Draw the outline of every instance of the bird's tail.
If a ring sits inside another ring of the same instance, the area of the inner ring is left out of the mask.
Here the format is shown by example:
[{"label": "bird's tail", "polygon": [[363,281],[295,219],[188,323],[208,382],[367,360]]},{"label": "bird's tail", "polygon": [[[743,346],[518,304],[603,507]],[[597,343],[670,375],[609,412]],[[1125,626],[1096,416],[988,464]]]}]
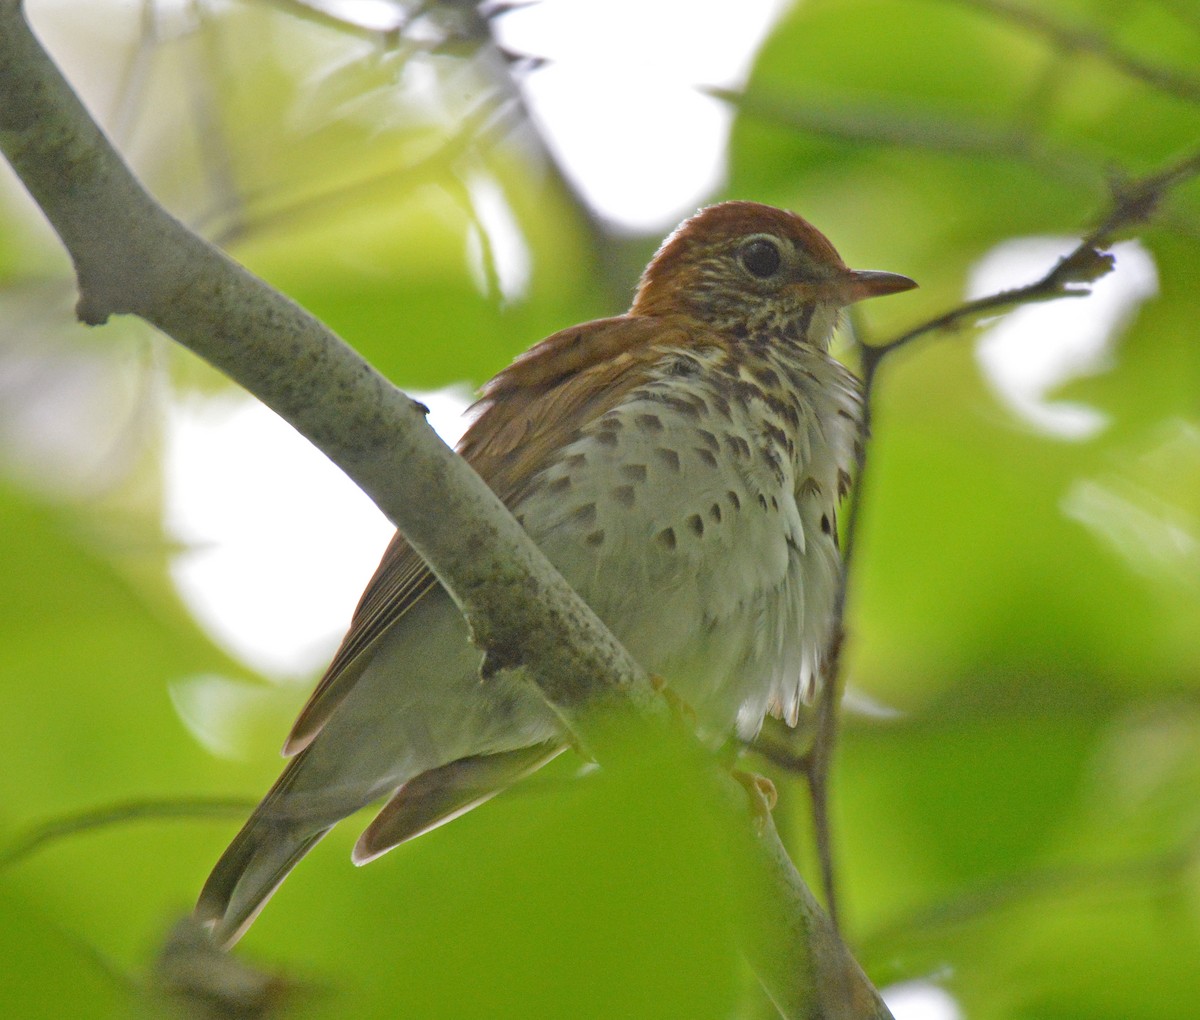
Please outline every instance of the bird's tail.
[{"label": "bird's tail", "polygon": [[278,780],[219,859],[201,891],[195,910],[196,918],[211,928],[215,940],[227,948],[240,938],[290,871],[320,840],[338,819],[354,809],[338,811],[335,817],[297,811],[291,806],[301,799],[288,795],[305,757],[303,753],[290,761]]}]

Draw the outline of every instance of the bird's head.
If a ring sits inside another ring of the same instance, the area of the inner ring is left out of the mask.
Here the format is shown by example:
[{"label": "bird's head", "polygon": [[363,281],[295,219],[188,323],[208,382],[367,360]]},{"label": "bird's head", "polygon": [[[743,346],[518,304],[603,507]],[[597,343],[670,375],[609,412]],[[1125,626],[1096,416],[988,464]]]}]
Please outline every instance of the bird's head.
[{"label": "bird's head", "polygon": [[732,201],[706,208],[681,224],[665,241],[642,275],[631,312],[635,315],[680,315],[699,320],[716,331],[743,334],[767,332],[825,348],[829,345],[841,308],[866,298],[900,292],[918,286],[912,279],[893,273],[849,269],[827,238],[807,221],[791,212],[752,202]]}]

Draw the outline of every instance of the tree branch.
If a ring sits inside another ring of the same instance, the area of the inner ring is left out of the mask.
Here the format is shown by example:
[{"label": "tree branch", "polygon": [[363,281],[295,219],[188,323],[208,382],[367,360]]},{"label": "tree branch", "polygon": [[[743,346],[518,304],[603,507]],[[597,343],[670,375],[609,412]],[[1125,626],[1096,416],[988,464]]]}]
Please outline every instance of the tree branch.
[{"label": "tree branch", "polygon": [[[74,261],[80,292],[77,314],[85,323],[100,324],[113,314],[137,314],[219,369],[281,415],[349,475],[405,534],[461,608],[489,668],[522,667],[578,742],[603,761],[612,716],[627,724],[661,727],[670,713],[635,662],[562,579],[483,481],[435,435],[416,405],[313,317],[171,217],[148,195],[99,129],[26,25],[19,0],[0,0],[0,148],[50,222]],[[886,1008],[816,905],[777,839],[766,826],[754,848],[780,924],[749,926],[777,933],[768,947],[747,934],[746,949],[765,987],[786,1017],[887,1017]],[[745,809],[743,788],[726,774],[715,775],[724,799]]]}]

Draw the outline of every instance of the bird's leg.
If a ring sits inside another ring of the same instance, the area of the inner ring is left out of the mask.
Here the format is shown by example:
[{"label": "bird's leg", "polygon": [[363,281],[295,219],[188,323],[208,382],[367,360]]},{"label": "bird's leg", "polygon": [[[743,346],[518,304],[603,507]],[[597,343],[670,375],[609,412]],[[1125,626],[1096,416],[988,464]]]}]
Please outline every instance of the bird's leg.
[{"label": "bird's leg", "polygon": [[664,698],[674,716],[686,727],[689,732],[694,732],[698,722],[698,716],[694,708],[677,694],[668,684],[665,678],[658,674],[651,674],[648,679],[654,691]]}]

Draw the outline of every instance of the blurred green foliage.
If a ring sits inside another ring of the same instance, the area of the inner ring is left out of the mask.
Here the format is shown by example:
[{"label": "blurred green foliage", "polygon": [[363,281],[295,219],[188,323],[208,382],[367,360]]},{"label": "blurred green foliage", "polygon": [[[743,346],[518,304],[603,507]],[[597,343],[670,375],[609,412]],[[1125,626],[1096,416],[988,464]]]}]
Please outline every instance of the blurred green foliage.
[{"label": "blurred green foliage", "polygon": [[[1157,264],[1160,290],[1116,336],[1108,364],[1060,393],[1106,413],[1105,429],[1076,441],[1038,432],[999,400],[974,357],[976,329],[925,339],[884,364],[876,388],[875,427],[849,614],[849,679],[856,694],[898,710],[892,715],[847,714],[834,784],[835,836],[849,939],[877,984],[926,979],[943,985],[973,1018],[1190,1017],[1200,996],[1200,361],[1200,183],[1178,186],[1136,237]],[[204,635],[172,590],[161,511],[161,386],[219,388],[212,373],[130,322],[88,332],[70,324],[66,262],[22,195],[7,187],[0,211],[0,399],[28,409],[59,386],[58,366],[80,364],[115,390],[105,431],[75,437],[88,470],[57,475],[5,432],[0,490],[0,845],[16,846],[38,823],[110,807],[118,821],[47,842],[0,865],[0,1005],[7,1016],[118,1015],[165,1008],[148,990],[179,982],[159,953],[242,814],[235,806],[206,818],[134,817],[135,803],[258,797],[275,774],[277,733],[264,733],[251,762],[220,761],[193,741],[170,706],[168,683],[205,672],[255,679]],[[134,40],[122,26],[87,22],[61,59],[71,77],[102,61],[114,82],[99,90],[121,147],[167,205],[336,329],[400,385],[418,388],[486,378],[532,341],[569,323],[619,311],[654,240],[604,235],[516,122],[506,65],[467,39],[433,52],[373,45],[335,27],[252,3],[208,10],[187,30]],[[1112,182],[1161,169],[1200,139],[1200,17],[1188,2],[811,0],[782,16],[736,105],[725,194],[796,208],[830,235],[850,264],[905,271],[923,289],[864,309],[859,335],[875,342],[961,301],[972,264],[1006,238],[1082,234],[1110,207]],[[484,1017],[766,1017],[727,931],[738,870],[692,795],[658,796],[688,772],[648,758],[641,779],[576,776],[577,763],[563,759],[514,792],[359,872],[347,865],[354,824],[342,825],[290,879],[243,944],[278,980],[241,1015]],[[463,252],[481,239],[476,204],[480,180],[502,193],[530,253],[526,293],[510,300],[473,279]],[[812,857],[802,785],[779,775],[783,824],[802,863]]]}]

